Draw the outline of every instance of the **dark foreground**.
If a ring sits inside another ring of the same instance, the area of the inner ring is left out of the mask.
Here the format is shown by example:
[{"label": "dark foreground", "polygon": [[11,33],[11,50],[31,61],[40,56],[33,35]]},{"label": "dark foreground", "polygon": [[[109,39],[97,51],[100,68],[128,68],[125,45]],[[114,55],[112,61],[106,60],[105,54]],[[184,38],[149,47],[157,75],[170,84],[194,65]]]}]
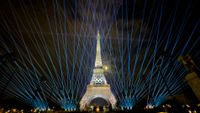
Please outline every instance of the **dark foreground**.
[{"label": "dark foreground", "polygon": [[[132,110],[116,111],[106,111],[108,112],[103,111],[93,112],[95,111],[91,112],[85,112],[75,111],[69,113],[200,113],[200,109],[176,109],[164,110],[160,110],[160,111],[156,109],[152,109],[148,110]],[[0,109],[0,113],[68,113],[70,112],[68,111],[59,110],[57,111],[38,111],[24,110],[20,110],[14,109],[6,110]]]}]

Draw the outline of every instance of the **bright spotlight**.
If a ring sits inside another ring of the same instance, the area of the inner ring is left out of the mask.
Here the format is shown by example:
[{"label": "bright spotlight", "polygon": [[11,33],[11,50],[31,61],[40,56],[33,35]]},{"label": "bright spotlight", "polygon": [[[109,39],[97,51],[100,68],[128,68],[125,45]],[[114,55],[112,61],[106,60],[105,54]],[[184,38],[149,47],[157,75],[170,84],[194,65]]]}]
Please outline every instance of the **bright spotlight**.
[{"label": "bright spotlight", "polygon": [[108,71],[109,69],[110,68],[106,65],[103,67],[105,71]]}]

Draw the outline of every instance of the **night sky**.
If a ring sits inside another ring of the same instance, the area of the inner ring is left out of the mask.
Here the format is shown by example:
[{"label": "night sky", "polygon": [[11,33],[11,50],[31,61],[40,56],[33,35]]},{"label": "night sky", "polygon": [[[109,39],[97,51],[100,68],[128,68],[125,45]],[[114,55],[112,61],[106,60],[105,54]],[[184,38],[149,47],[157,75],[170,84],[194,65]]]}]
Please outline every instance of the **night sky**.
[{"label": "night sky", "polygon": [[[93,47],[94,38],[98,29],[101,31],[106,42],[106,37],[112,39],[112,43],[114,47],[117,46],[116,37],[124,36],[125,37],[122,43],[126,43],[127,39],[126,38],[128,33],[131,29],[131,27],[126,27],[132,25],[134,22],[135,33],[134,31],[135,49],[139,38],[139,33],[141,29],[145,29],[142,33],[144,35],[144,41],[150,39],[149,34],[156,31],[156,29],[152,29],[154,25],[154,21],[159,21],[159,16],[161,13],[161,9],[163,9],[162,20],[160,23],[160,30],[164,38],[166,38],[173,20],[173,16],[175,16],[173,26],[174,37],[176,37],[180,28],[180,26],[184,24],[185,26],[181,35],[181,39],[177,48],[177,51],[183,47],[191,34],[193,34],[190,43],[190,48],[195,42],[196,44],[190,54],[193,58],[195,55],[194,60],[197,66],[200,65],[200,29],[200,15],[199,11],[200,11],[198,0],[118,0],[114,0],[110,3],[115,4],[112,8],[107,4],[109,8],[117,9],[115,16],[111,16],[107,13],[115,14],[112,10],[105,12],[100,10],[105,6],[101,5],[95,9],[96,13],[95,14],[99,16],[103,16],[102,19],[97,17],[93,18],[91,13],[88,13],[88,15],[84,17],[85,12],[82,12],[82,8],[80,4],[87,4],[82,0],[11,0],[0,0],[0,58],[5,59],[6,54],[10,54],[17,59],[21,60],[24,58],[19,58],[22,52],[26,50],[26,49],[22,41],[25,41],[33,55],[35,55],[35,59],[41,64],[45,71],[47,70],[40,57],[39,57],[38,49],[33,45],[39,40],[38,45],[43,52],[43,41],[46,41],[52,59],[56,59],[55,49],[53,45],[54,40],[49,37],[54,36],[65,36],[66,31],[68,32],[66,42],[72,42],[67,45],[67,50],[71,51],[75,42],[73,42],[75,38],[80,36],[90,38],[91,43],[86,44],[88,48],[91,44]],[[5,81],[5,84],[0,85],[0,102],[4,105],[9,99],[13,99],[13,97],[6,94],[6,84],[9,84],[9,77],[5,80],[3,76],[6,76],[13,72],[8,70],[4,70],[3,63],[0,66],[0,77],[1,81]],[[103,55],[104,63],[106,63],[106,58],[110,58],[111,56],[107,55]],[[167,54],[168,51],[160,51],[157,55]],[[95,48],[91,48],[91,56],[94,55]],[[15,43],[19,44],[20,50],[18,51],[15,46]],[[67,59],[75,59],[72,53]],[[81,29],[81,26],[88,26],[92,28]],[[106,47],[108,46],[103,46],[103,50],[107,54]],[[91,57],[91,60],[90,64],[95,61]],[[83,48],[81,48],[84,44],[81,44],[80,52]],[[64,49],[58,49],[63,53]],[[11,65],[7,60],[8,67]],[[55,63],[56,69],[59,64]],[[193,32],[195,26],[198,28]],[[109,28],[113,28],[110,33]],[[43,55],[47,58],[47,53]],[[66,57],[61,56],[61,60]],[[118,27],[113,26],[117,23]],[[28,67],[32,65],[27,63]],[[91,12],[92,8],[88,9]],[[49,20],[46,17],[48,14]],[[88,17],[88,20],[83,20]],[[23,62],[18,63],[23,65]],[[6,57],[6,58],[11,59],[13,58]],[[144,25],[141,25],[142,21]],[[117,36],[116,33],[120,33]],[[52,65],[50,68],[53,69]]]}]

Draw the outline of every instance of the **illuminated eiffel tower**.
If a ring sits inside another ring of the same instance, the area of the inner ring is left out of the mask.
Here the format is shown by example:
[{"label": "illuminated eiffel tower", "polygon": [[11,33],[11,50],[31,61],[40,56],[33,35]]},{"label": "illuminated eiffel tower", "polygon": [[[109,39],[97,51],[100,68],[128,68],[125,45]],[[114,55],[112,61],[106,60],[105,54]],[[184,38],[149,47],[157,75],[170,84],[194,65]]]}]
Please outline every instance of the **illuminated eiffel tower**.
[{"label": "illuminated eiffel tower", "polygon": [[117,103],[116,99],[111,91],[110,86],[107,82],[105,77],[104,75],[104,71],[102,63],[101,54],[100,39],[100,35],[98,31],[97,38],[96,55],[95,66],[93,70],[93,75],[89,85],[87,87],[86,93],[85,93],[80,102],[80,110],[84,110],[86,108],[90,105],[91,101],[97,98],[99,98],[103,99],[112,106],[113,109],[115,109],[116,101]]}]

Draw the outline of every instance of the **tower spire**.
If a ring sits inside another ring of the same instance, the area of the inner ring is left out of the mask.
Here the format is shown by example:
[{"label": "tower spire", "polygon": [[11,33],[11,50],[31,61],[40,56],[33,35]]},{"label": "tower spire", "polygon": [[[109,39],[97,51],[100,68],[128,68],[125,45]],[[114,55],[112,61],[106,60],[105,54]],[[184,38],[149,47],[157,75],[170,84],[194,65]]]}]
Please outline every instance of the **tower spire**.
[{"label": "tower spire", "polygon": [[101,50],[100,39],[100,35],[98,30],[97,35],[97,39],[96,50],[96,54],[95,67],[102,67],[102,63],[101,54]]},{"label": "tower spire", "polygon": [[107,82],[104,75],[103,65],[102,64],[101,53],[100,38],[100,34],[98,30],[97,35],[97,40],[96,49],[96,53],[95,66],[93,70],[92,80],[91,80],[90,84],[97,85],[107,84]]}]

